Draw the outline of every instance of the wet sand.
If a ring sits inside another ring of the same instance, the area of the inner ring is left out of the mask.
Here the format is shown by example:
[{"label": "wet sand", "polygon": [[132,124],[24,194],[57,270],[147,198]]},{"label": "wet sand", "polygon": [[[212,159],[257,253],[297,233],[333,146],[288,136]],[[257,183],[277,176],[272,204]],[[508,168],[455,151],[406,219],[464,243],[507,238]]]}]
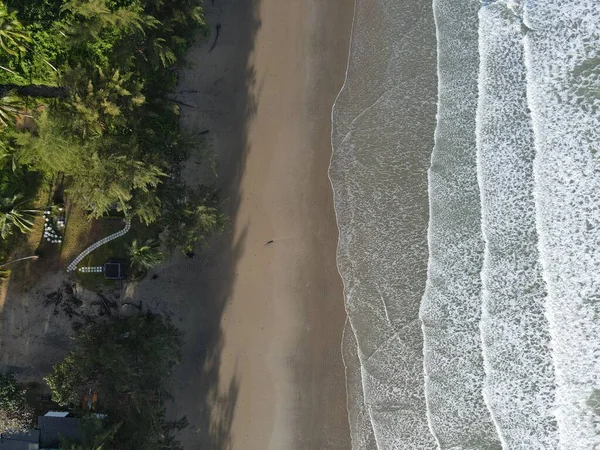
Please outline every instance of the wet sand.
[{"label": "wet sand", "polygon": [[[193,133],[203,132],[216,156],[216,182],[223,190],[231,223],[227,233],[215,239],[207,251],[190,260],[179,255],[156,271],[160,277],[142,282],[131,295],[170,314],[186,334],[183,362],[175,374],[173,416],[186,415],[191,425],[180,435],[186,449],[284,450],[289,449],[350,449],[350,444],[341,343],[345,317],[341,282],[335,263],[337,236],[331,189],[327,175],[330,156],[331,107],[344,81],[353,8],[352,0],[288,1],[275,0],[217,1],[205,3],[213,36],[191,49],[190,66],[183,72],[177,99],[190,106],[183,106],[183,123]],[[193,183],[210,171],[208,165],[191,162],[185,174]],[[218,41],[214,44],[216,25],[220,24]]]}]

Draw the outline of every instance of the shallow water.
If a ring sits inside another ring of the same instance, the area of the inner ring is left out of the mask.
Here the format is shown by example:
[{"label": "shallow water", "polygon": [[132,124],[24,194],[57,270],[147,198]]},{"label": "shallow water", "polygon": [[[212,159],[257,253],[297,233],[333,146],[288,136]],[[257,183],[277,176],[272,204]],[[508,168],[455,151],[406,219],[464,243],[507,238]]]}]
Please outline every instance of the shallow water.
[{"label": "shallow water", "polygon": [[481,313],[481,273],[484,249],[482,232],[480,195],[477,180],[476,151],[476,125],[478,57],[478,1],[435,0],[434,5],[438,44],[438,119],[429,175],[430,220],[428,237],[430,250],[427,288],[421,304],[421,316],[425,341],[425,385],[430,426],[441,448],[499,448],[499,441],[482,393],[484,375],[479,324]]},{"label": "shallow water", "polygon": [[339,231],[338,260],[349,321],[344,340],[344,354],[347,367],[349,410],[354,449],[442,448],[447,449],[600,449],[600,298],[597,273],[600,266],[600,113],[600,7],[592,0],[434,0],[432,5],[418,1],[357,0],[346,82],[333,108],[331,176]]},{"label": "shallow water", "polygon": [[344,282],[346,307],[358,347],[365,404],[379,448],[435,448],[434,440],[428,431],[422,377],[422,339],[418,311],[426,280],[427,246],[427,174],[435,124],[436,93],[435,88],[435,33],[431,5],[418,0],[405,1],[401,4],[393,0],[357,1],[347,79],[333,110],[333,151],[330,174],[334,188],[335,206],[340,233],[338,252],[338,265]]}]

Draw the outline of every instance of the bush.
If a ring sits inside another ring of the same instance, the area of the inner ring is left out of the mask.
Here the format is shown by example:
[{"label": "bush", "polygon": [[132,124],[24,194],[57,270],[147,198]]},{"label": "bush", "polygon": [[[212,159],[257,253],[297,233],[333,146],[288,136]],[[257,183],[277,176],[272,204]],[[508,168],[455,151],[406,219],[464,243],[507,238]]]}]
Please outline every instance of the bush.
[{"label": "bush", "polygon": [[153,267],[159,264],[163,260],[163,255],[160,249],[160,244],[157,240],[149,239],[143,242],[134,239],[127,250],[131,268],[138,274],[143,274]]},{"label": "bush", "polygon": [[0,433],[22,432],[32,427],[34,416],[33,408],[26,403],[26,391],[21,388],[15,378],[11,374],[6,375],[0,374]]},{"label": "bush", "polygon": [[[109,448],[116,450],[144,450],[152,448],[171,449],[179,448],[171,433],[184,423],[180,421],[173,423],[165,420],[164,399],[169,397],[165,386],[174,366],[178,363],[182,341],[181,335],[168,319],[157,315],[141,316],[117,319],[110,322],[92,324],[81,329],[76,336],[74,349],[68,353],[63,362],[57,364],[46,380],[52,391],[53,400],[62,405],[75,407],[85,416],[90,417],[92,411],[107,414],[103,428],[112,430]],[[98,399],[89,411],[84,400],[91,392]]]}]

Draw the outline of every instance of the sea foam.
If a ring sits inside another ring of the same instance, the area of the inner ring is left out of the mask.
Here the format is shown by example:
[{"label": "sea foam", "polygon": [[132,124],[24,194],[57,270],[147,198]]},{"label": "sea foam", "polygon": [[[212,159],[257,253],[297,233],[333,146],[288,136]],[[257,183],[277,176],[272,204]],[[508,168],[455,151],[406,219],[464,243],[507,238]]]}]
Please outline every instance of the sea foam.
[{"label": "sea foam", "polygon": [[434,7],[438,45],[438,118],[429,177],[430,218],[429,229],[429,261],[427,287],[420,307],[425,339],[424,354],[425,386],[430,427],[441,449],[487,449],[500,448],[500,443],[482,393],[484,376],[479,322],[481,314],[481,272],[484,248],[481,227],[481,209],[476,166],[476,123],[478,60],[478,17],[479,1],[434,0]]},{"label": "sea foam", "polygon": [[556,375],[556,412],[560,448],[572,450],[600,448],[600,288],[600,113],[600,9],[597,0],[547,0],[543,2],[527,1],[524,6],[524,23],[528,30],[525,40],[528,98],[532,115],[536,150],[534,169],[537,224],[541,257],[548,294],[546,305],[550,326],[552,352]]},{"label": "sea foam", "polygon": [[[435,79],[435,31],[430,3],[419,0],[357,0],[347,78],[333,109],[332,154],[330,176],[334,192],[335,208],[340,235],[338,245],[338,267],[344,283],[345,305],[357,343],[364,403],[379,449],[433,449],[436,443],[428,431],[422,376],[422,336],[418,317],[419,305],[425,286],[427,261],[427,170],[433,142],[436,102]],[[351,420],[355,420],[353,442],[364,442],[358,417],[351,408]]]},{"label": "sea foam", "polygon": [[554,413],[554,370],[550,353],[548,324],[544,314],[546,294],[538,252],[533,189],[533,161],[535,154],[530,116],[528,112],[523,41],[526,31],[521,22],[520,8],[516,4],[500,1],[482,7],[479,14],[479,46],[480,62],[477,119],[478,168],[482,208],[482,226],[485,242],[484,266],[481,274],[483,285],[481,327],[485,368],[484,393],[504,448],[513,449],[548,450],[557,448],[558,441]]}]

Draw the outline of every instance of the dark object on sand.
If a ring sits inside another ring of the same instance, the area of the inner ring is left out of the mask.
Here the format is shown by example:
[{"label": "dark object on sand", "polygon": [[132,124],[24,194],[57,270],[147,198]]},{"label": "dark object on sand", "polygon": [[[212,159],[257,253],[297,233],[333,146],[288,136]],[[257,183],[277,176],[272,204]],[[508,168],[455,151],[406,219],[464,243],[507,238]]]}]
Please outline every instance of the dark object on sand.
[{"label": "dark object on sand", "polygon": [[142,311],[143,305],[141,300],[140,299],[139,304],[137,304],[130,302],[124,302],[123,301],[122,306],[129,306],[137,308],[140,311]]},{"label": "dark object on sand", "polygon": [[219,22],[216,26],[216,34],[215,39],[209,51],[209,54],[214,49],[217,43],[217,41],[219,37],[221,26],[221,25]]},{"label": "dark object on sand", "polygon": [[270,240],[264,245],[266,245],[270,244],[274,242],[274,240]]},{"label": "dark object on sand", "polygon": [[153,274],[155,275],[152,275],[151,279],[153,280],[157,279],[159,275],[157,274]]},{"label": "dark object on sand", "polygon": [[168,99],[174,103],[184,106],[194,109],[196,109],[196,107],[192,105],[180,101],[175,99],[170,98]]},{"label": "dark object on sand", "polygon": [[185,255],[186,257],[191,259],[195,257],[195,253],[190,251],[190,252],[185,253]]}]

